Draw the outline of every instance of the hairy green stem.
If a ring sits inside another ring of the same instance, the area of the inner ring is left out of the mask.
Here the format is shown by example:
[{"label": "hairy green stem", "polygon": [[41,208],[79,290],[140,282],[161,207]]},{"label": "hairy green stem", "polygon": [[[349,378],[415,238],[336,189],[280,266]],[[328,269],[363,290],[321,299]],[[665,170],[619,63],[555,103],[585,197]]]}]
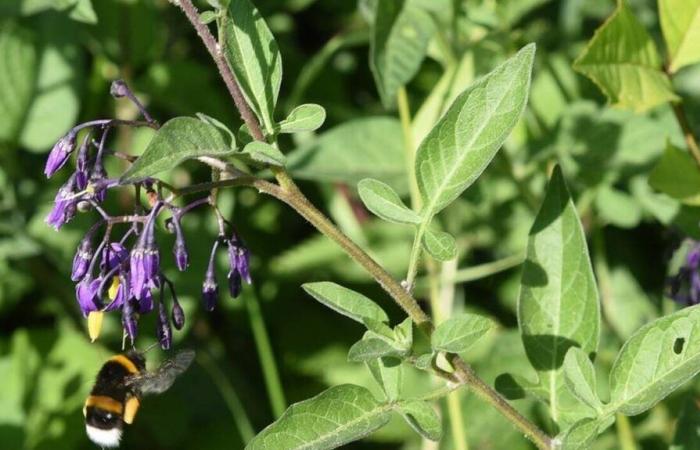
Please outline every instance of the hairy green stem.
[{"label": "hairy green stem", "polygon": [[248,313],[255,342],[263,374],[266,387],[274,417],[279,418],[287,407],[287,405],[278,370],[269,337],[260,308],[257,292],[253,290],[249,294],[244,296],[245,305]]}]

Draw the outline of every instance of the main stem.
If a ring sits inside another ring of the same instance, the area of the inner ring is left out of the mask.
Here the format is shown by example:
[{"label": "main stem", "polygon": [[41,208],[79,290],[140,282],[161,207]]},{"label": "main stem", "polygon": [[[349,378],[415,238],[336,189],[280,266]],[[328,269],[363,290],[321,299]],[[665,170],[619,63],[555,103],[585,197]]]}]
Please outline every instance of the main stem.
[{"label": "main stem", "polygon": [[[339,230],[326,216],[313,205],[299,189],[285,170],[277,168],[272,171],[280,186],[260,180],[250,180],[235,174],[238,178],[230,184],[248,184],[281,200],[290,206],[322,233],[334,241],[354,260],[363,267],[402,308],[417,326],[429,336],[434,329],[429,317],[420,307],[417,301],[382,267],[361,248]],[[550,450],[555,447],[552,439],[515,409],[499,394],[476,375],[474,371],[457,354],[447,354],[448,358],[455,370],[455,374],[462,384],[470,386],[477,395],[492,405],[542,450]],[[209,29],[201,23],[196,9],[190,0],[177,0],[176,4],[180,6],[204,43],[215,62],[244,121],[249,128],[253,137],[258,140],[264,139],[258,122],[242,95],[234,76]]]}]

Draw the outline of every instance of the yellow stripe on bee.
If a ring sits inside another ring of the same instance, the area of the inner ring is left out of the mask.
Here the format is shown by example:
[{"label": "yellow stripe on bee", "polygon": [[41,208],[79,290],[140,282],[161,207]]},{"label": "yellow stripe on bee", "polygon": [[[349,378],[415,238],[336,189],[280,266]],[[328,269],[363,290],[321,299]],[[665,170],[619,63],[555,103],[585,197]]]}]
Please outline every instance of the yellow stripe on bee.
[{"label": "yellow stripe on bee", "polygon": [[116,362],[126,368],[131,374],[135,374],[139,372],[138,368],[136,366],[129,358],[124,355],[120,354],[113,357],[108,361]]},{"label": "yellow stripe on bee", "polygon": [[98,396],[90,395],[86,400],[84,408],[84,415],[87,408],[90,407],[95,407],[116,414],[122,414],[123,410],[123,406],[122,403],[110,397],[106,396]]},{"label": "yellow stripe on bee", "polygon": [[140,406],[140,402],[137,397],[129,396],[126,402],[123,418],[123,421],[128,424],[132,424],[136,414]]}]

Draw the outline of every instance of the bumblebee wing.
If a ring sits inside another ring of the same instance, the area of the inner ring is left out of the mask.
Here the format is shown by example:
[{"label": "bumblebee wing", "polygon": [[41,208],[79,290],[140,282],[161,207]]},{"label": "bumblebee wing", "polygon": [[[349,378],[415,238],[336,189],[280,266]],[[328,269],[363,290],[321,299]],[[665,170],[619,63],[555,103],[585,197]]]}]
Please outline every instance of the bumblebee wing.
[{"label": "bumblebee wing", "polygon": [[128,384],[136,389],[143,395],[163,393],[171,387],[177,377],[189,367],[195,356],[195,352],[191,350],[184,350],[175,355],[172,359],[166,360],[157,370],[150,372],[144,372],[128,380]]}]

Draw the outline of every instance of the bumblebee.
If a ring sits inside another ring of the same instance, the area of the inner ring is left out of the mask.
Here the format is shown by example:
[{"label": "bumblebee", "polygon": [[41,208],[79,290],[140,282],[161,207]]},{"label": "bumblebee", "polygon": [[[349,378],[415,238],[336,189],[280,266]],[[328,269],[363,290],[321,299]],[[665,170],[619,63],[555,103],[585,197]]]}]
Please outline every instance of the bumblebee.
[{"label": "bumblebee", "polygon": [[95,384],[85,402],[83,410],[87,435],[93,442],[102,447],[117,447],[120,441],[124,425],[132,423],[140,406],[141,400],[144,395],[163,393],[171,387],[177,377],[186,370],[194,359],[195,353],[191,350],[185,350],[178,353],[171,359],[166,360],[156,371],[146,371],[144,354],[132,350],[110,358],[102,367],[97,375]]}]

